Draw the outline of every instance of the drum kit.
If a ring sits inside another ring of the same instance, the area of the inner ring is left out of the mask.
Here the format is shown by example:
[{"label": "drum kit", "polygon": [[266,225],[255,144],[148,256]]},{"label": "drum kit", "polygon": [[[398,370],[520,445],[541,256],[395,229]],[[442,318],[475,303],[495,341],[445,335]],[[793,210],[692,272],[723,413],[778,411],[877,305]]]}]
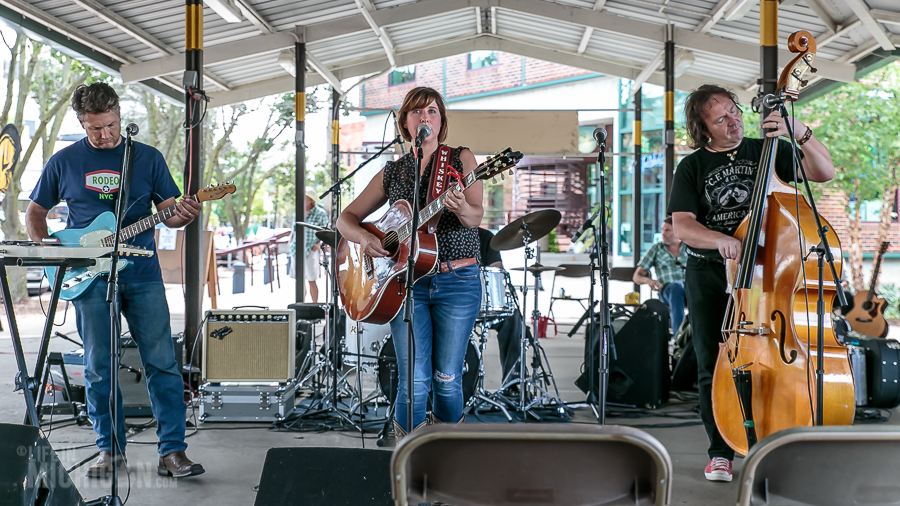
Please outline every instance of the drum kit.
[{"label": "drum kit", "polygon": [[[467,411],[498,410],[512,423],[513,419],[510,410],[541,420],[535,409],[551,409],[561,416],[570,416],[570,410],[561,399],[545,353],[538,340],[532,338],[537,332],[536,325],[541,315],[537,308],[540,274],[558,270],[562,268],[545,266],[540,263],[540,251],[533,244],[549,234],[559,223],[561,215],[557,210],[549,209],[527,214],[501,229],[489,244],[493,250],[502,251],[523,248],[525,266],[511,269],[531,273],[534,278],[534,308],[532,312],[532,333],[528,336],[525,318],[520,318],[521,328],[517,329],[519,354],[515,366],[507,375],[496,392],[488,392],[484,386],[485,374],[483,357],[490,329],[516,313],[527,314],[528,283],[524,281],[521,287],[513,286],[509,272],[501,267],[482,266],[480,270],[482,293],[480,309],[467,348],[463,378],[464,403]],[[340,372],[337,385],[330,386],[351,399],[347,406],[351,413],[368,403],[383,398],[393,405],[397,390],[397,362],[389,324],[378,325],[354,321],[342,315],[345,320],[345,336],[340,342],[337,364],[330,366],[331,354],[327,352],[328,344],[317,350],[315,346],[310,349],[307,361],[317,362],[320,366],[298,378],[301,386],[315,386],[315,371],[329,370],[336,366]],[[362,371],[373,375],[377,384],[372,393],[364,396],[359,378]],[[315,235],[327,245],[334,245],[334,231],[320,229]],[[351,385],[349,378],[353,372],[357,373],[357,385]],[[323,255],[321,260],[327,268],[328,259]],[[532,354],[532,361],[528,362],[528,349]],[[521,300],[517,294],[518,288],[522,291]]]}]

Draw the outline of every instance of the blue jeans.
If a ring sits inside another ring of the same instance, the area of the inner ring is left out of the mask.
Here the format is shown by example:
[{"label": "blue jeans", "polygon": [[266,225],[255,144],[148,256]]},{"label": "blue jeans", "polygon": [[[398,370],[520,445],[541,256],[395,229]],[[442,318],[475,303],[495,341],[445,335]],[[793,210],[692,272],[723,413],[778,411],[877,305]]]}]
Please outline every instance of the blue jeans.
[{"label": "blue jeans", "polygon": [[[462,418],[463,404],[462,378],[464,370],[465,353],[481,303],[481,288],[478,265],[473,265],[449,272],[420,279],[413,287],[414,297],[415,376],[414,385],[414,427],[425,421],[428,396],[433,391],[432,412],[441,422],[454,423]],[[407,414],[408,356],[407,323],[403,321],[403,309],[391,322],[391,329],[398,362],[398,389],[395,408],[395,419],[407,432]]]},{"label": "blue jeans", "polygon": [[685,300],[685,290],[682,282],[676,281],[665,284],[660,293],[660,300],[670,307],[670,319],[672,326],[672,330],[673,334],[677,332],[684,318]]},{"label": "blue jeans", "polygon": [[[160,455],[186,450],[184,384],[178,365],[171,336],[168,306],[162,281],[154,282],[119,284],[121,309],[139,351],[148,388],[152,412],[157,421],[158,451]],[[110,407],[111,369],[110,308],[106,301],[107,283],[101,280],[74,303],[77,329],[83,340],[85,353],[85,379],[87,410],[97,436],[96,443],[100,450],[111,451],[113,446]],[[118,394],[116,434],[120,451],[125,449],[124,415],[121,390]]]}]

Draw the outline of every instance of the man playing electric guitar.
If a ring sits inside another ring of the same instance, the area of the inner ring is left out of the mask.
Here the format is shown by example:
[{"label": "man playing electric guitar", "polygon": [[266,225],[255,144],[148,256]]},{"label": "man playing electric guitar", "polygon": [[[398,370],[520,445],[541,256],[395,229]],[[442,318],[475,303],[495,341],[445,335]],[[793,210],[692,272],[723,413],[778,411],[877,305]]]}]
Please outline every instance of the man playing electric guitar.
[{"label": "man playing electric guitar", "polygon": [[[101,214],[115,209],[123,151],[118,95],[109,85],[100,82],[77,87],[70,102],[88,137],[58,152],[50,159],[30,197],[32,201],[26,212],[26,227],[31,240],[39,242],[48,237],[46,219],[49,209],[65,199],[69,209],[67,228],[85,228]],[[178,478],[204,473],[203,467],[190,461],[185,454],[185,409],[183,381],[177,365],[171,334],[168,308],[158,260],[154,257],[133,257],[133,268],[121,273],[119,279],[121,307],[140,353],[149,391],[152,411],[157,423],[159,474]],[[77,328],[84,344],[86,398],[88,413],[96,433],[100,456],[87,471],[88,477],[105,478],[111,474],[113,458],[125,461],[124,413],[119,392],[118,420],[112,422],[109,405],[112,372],[110,368],[110,310],[106,301],[107,281],[97,282],[75,302]],[[201,213],[200,203],[189,199],[175,200],[180,194],[159,151],[135,141],[129,200],[126,207],[125,226],[135,222],[151,212],[151,201],[160,211],[175,205],[175,214],[164,222],[171,228],[184,227]],[[152,229],[134,237],[133,244],[154,251],[154,235]]]}]

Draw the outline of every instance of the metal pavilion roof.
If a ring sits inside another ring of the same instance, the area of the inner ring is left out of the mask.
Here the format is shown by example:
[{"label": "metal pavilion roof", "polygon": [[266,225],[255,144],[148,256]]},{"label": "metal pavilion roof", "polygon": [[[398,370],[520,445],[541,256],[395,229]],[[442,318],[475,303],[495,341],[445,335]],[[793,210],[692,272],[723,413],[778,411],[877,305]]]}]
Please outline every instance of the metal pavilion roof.
[{"label": "metal pavilion roof", "polygon": [[[228,22],[208,5],[204,9],[205,87],[217,106],[293,90],[294,80],[286,69],[295,40],[306,40],[308,56],[307,84],[337,83],[344,78],[382,73],[394,68],[476,50],[503,51],[642,82],[663,83],[661,64],[667,22],[673,24],[676,47],[693,52],[694,63],[676,82],[677,89],[688,90],[703,82],[719,82],[736,89],[744,98],[755,92],[759,54],[759,0],[217,0],[236,12],[239,22]],[[185,2],[176,0],[0,0],[0,19],[72,55],[175,99],[181,101],[180,77],[184,67]],[[790,33],[803,28],[818,39],[817,81],[850,82],[864,63],[900,56],[900,0],[779,0],[779,40],[782,47]],[[786,63],[791,53],[780,51],[780,62]]]}]

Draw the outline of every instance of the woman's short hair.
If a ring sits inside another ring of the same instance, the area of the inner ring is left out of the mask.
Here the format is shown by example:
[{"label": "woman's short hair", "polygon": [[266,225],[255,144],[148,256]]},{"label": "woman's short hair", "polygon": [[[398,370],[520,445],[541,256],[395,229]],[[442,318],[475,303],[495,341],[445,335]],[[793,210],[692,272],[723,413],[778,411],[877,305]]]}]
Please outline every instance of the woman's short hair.
[{"label": "woman's short hair", "polygon": [[72,95],[71,104],[72,108],[75,112],[78,119],[83,120],[86,114],[100,114],[112,111],[120,115],[119,97],[113,88],[108,84],[101,82],[95,82],[88,85],[82,84],[77,87]]},{"label": "woman's short hair", "polygon": [[700,149],[706,146],[709,142],[710,137],[704,119],[705,110],[709,100],[715,96],[727,96],[735,105],[740,112],[740,105],[737,97],[734,92],[726,88],[717,85],[709,84],[705,84],[691,92],[686,101],[684,107],[686,122],[686,127],[690,142],[689,145],[691,149]]},{"label": "woman's short hair", "polygon": [[400,128],[401,134],[406,141],[411,142],[412,138],[407,128],[404,127],[409,112],[418,109],[424,108],[434,101],[439,111],[441,119],[441,127],[437,137],[439,143],[443,143],[447,136],[448,130],[448,125],[445,107],[440,93],[432,88],[426,87],[417,87],[408,92],[403,102],[398,114],[398,124]]}]

